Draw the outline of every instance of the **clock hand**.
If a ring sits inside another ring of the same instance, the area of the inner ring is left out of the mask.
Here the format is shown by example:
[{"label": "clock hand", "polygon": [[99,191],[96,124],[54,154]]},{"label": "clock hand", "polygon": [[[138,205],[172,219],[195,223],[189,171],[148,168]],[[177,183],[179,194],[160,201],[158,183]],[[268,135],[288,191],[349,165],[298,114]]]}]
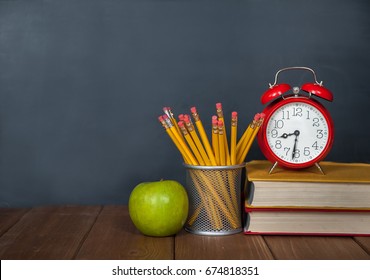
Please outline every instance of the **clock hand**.
[{"label": "clock hand", "polygon": [[285,139],[289,137],[290,136],[294,135],[294,133],[292,133],[286,134],[288,133],[284,133],[278,138],[284,138]]},{"label": "clock hand", "polygon": [[299,134],[300,134],[299,130],[295,130],[293,134],[294,136],[295,134],[294,144],[292,154],[292,160],[294,159],[296,150],[297,143]]}]

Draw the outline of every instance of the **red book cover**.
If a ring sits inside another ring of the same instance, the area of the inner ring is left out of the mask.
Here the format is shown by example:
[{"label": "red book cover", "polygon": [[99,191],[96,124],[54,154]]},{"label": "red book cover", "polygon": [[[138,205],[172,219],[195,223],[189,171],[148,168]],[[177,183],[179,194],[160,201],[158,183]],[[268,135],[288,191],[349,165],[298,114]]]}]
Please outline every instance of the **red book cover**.
[{"label": "red book cover", "polygon": [[370,236],[370,210],[364,210],[331,209],[297,208],[255,208],[245,207],[244,232],[246,234],[281,235],[311,235],[334,236]]}]

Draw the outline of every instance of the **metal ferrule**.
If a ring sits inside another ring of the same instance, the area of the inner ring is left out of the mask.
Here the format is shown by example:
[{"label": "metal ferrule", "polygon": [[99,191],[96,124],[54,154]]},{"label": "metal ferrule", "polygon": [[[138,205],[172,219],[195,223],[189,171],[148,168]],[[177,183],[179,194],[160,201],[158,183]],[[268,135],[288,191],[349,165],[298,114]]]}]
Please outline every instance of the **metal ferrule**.
[{"label": "metal ferrule", "polygon": [[174,125],[173,124],[169,118],[165,119],[165,121],[168,127],[170,128]]},{"label": "metal ferrule", "polygon": [[185,122],[185,124],[189,132],[192,132],[194,129],[194,127],[192,123],[190,122]]},{"label": "metal ferrule", "polygon": [[200,120],[199,115],[196,113],[192,113],[192,115],[194,119],[196,122]]},{"label": "metal ferrule", "polygon": [[187,129],[185,128],[187,127],[180,127],[181,130],[184,136],[186,136],[188,133]]}]

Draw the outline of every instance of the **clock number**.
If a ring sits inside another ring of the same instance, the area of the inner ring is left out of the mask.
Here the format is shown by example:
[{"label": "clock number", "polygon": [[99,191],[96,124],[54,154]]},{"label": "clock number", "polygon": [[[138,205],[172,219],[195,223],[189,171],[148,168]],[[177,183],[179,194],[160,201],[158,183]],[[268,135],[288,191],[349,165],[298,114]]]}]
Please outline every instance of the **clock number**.
[{"label": "clock number", "polygon": [[294,152],[293,158],[299,158],[300,156],[300,150],[298,149],[297,148]]},{"label": "clock number", "polygon": [[275,129],[274,128],[271,132],[271,134],[272,138],[276,138],[278,135],[278,131]]},{"label": "clock number", "polygon": [[309,110],[305,111],[307,112],[307,118],[305,119],[309,120],[310,118],[310,114]]},{"label": "clock number", "polygon": [[281,140],[276,140],[275,144],[275,148],[277,149],[281,149],[282,147]]},{"label": "clock number", "polygon": [[320,126],[319,122],[319,118],[314,118],[313,121],[313,126],[318,127]]},{"label": "clock number", "polygon": [[280,129],[284,127],[284,123],[283,120],[274,120],[274,128],[276,129]]},{"label": "clock number", "polygon": [[290,152],[290,148],[288,147],[284,147],[284,149],[285,153],[286,151],[285,156],[288,156],[289,150]]},{"label": "clock number", "polygon": [[290,115],[288,110],[286,111],[282,111],[282,115],[283,115],[282,119],[286,119],[289,120],[290,119]]},{"label": "clock number", "polygon": [[299,108],[293,108],[293,116],[303,117],[302,116],[302,108],[298,107]]},{"label": "clock number", "polygon": [[323,138],[324,134],[323,135],[323,130],[319,129],[318,128],[316,138],[320,139]]},{"label": "clock number", "polygon": [[309,156],[310,154],[310,148],[308,147],[304,147],[304,156]]},{"label": "clock number", "polygon": [[317,141],[315,141],[312,146],[315,150],[318,150],[318,145]]}]

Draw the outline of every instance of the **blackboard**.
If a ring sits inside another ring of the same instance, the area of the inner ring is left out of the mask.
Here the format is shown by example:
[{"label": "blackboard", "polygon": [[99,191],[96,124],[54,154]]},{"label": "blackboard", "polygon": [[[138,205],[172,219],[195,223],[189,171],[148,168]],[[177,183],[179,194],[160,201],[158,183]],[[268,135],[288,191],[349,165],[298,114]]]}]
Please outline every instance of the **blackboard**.
[{"label": "blackboard", "polygon": [[[197,106],[206,128],[210,133],[210,120],[217,102],[222,102],[227,122],[231,111],[239,111],[239,134],[243,131],[256,113],[264,110],[259,98],[273,80],[276,71],[286,66],[306,66],[314,69],[319,79],[334,95],[334,103],[324,102],[331,114],[335,124],[335,140],[333,148],[326,160],[345,162],[370,162],[369,96],[370,42],[370,5],[368,0],[347,1],[343,0],[306,1],[301,0],[191,1],[171,1],[65,0],[0,1],[0,207],[29,206],[51,204],[126,204],[132,188],[140,182],[164,179],[173,179],[185,184],[185,172],[180,155],[157,120],[164,106],[170,106],[176,115],[189,112],[190,106]],[[306,80],[312,79],[309,75],[300,73],[282,76],[287,82],[298,86]],[[258,144],[254,143],[246,160],[263,159]]]}]

